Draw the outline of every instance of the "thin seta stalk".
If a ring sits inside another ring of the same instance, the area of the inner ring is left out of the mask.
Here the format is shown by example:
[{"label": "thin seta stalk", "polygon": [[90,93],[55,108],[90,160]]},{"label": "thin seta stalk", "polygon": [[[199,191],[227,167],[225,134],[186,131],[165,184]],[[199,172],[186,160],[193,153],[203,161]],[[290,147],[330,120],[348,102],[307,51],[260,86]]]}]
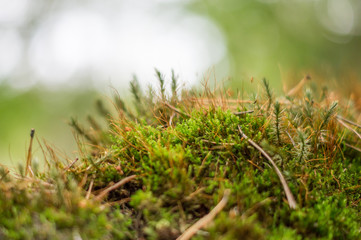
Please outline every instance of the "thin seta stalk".
[{"label": "thin seta stalk", "polygon": [[31,175],[33,175],[33,173],[31,169],[32,152],[32,149],[33,141],[35,133],[35,129],[33,129],[35,128],[31,129],[30,136],[30,142],[28,150],[26,165],[25,171],[25,175],[26,177],[28,173],[30,170]]}]

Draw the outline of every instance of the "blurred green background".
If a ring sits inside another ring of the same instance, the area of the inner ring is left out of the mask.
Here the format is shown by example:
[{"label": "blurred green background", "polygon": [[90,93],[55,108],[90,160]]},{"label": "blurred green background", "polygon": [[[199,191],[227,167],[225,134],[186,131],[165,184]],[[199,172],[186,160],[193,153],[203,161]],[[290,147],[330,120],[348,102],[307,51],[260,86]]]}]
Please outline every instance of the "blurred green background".
[{"label": "blurred green background", "polygon": [[[359,78],[361,71],[360,67],[361,59],[361,2],[356,0],[339,1],[335,0],[312,0],[300,1],[264,0],[260,1],[246,0],[239,1],[235,0],[200,0],[191,3],[191,9],[213,20],[225,36],[231,70],[230,75],[234,77],[234,85],[239,87],[245,77],[253,76],[259,78],[265,76],[269,78],[273,86],[280,89],[282,85],[281,79],[286,82],[299,81],[305,74],[315,72],[324,77],[335,77],[339,79],[352,76]],[[299,78],[293,79],[291,77],[298,74]]]},{"label": "blurred green background", "polygon": [[[68,126],[71,116],[85,123],[87,114],[96,114],[94,103],[96,99],[102,97],[94,90],[83,91],[80,89],[76,90],[68,90],[64,89],[54,90],[50,90],[39,86],[29,89],[20,91],[12,88],[6,85],[0,85],[0,135],[1,133],[0,155],[2,159],[0,163],[10,164],[15,166],[20,162],[24,162],[25,157],[30,139],[30,132],[31,128],[35,128],[37,137],[41,142],[45,139],[47,143],[55,149],[60,156],[74,158],[74,152],[76,143],[73,137],[72,129]],[[41,154],[41,150],[36,140],[34,151],[38,154]]]},{"label": "blurred green background", "polygon": [[[235,85],[239,85],[243,76],[251,75],[259,78],[266,76],[273,82],[275,87],[281,88],[281,72],[293,71],[304,74],[310,71],[315,71],[324,75],[341,77],[348,72],[356,72],[360,77],[361,49],[361,2],[356,0],[345,1],[331,0],[311,0],[301,1],[293,0],[289,1],[265,0],[261,1],[245,0],[240,1],[234,0],[202,0],[194,2],[191,6],[196,12],[212,19],[222,31],[225,36],[231,68],[231,76],[235,76]],[[285,78],[286,81],[293,80]]]},{"label": "blurred green background", "polygon": [[[76,147],[71,130],[67,123],[72,116],[84,122],[87,115],[95,113],[95,101],[99,98],[106,99],[113,86],[127,99],[128,84],[135,73],[143,86],[153,85],[155,66],[169,78],[171,68],[178,74],[185,88],[196,84],[211,72],[219,80],[231,77],[230,85],[234,88],[248,88],[251,77],[257,81],[266,76],[279,93],[286,84],[288,89],[309,73],[325,83],[337,81],[351,83],[359,82],[361,74],[361,2],[357,0],[215,0],[142,0],[138,1],[122,0],[97,1],[93,0],[71,1],[27,0],[0,1],[0,79],[0,163],[15,165],[24,160],[31,127],[36,129],[38,137],[46,139],[71,157]],[[358,92],[357,85],[343,84],[344,87]]]}]

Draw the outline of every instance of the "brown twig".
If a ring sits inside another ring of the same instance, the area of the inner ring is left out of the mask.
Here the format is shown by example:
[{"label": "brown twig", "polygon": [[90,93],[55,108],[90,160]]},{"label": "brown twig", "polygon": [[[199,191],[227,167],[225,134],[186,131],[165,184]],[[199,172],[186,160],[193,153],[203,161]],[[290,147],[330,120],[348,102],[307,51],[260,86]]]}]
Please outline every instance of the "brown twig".
[{"label": "brown twig", "polygon": [[262,172],[264,171],[262,168],[250,160],[247,160],[248,162],[254,166],[259,170]]},{"label": "brown twig", "polygon": [[308,80],[309,80],[312,78],[308,75],[306,75],[296,86],[289,91],[288,90],[287,96],[293,96],[300,92],[307,81]]},{"label": "brown twig", "polygon": [[285,131],[287,135],[290,139],[293,146],[296,148],[296,145],[292,137],[288,131]]},{"label": "brown twig", "polygon": [[242,115],[252,113],[255,111],[253,110],[249,110],[247,111],[235,112],[232,114],[237,115]]},{"label": "brown twig", "polygon": [[254,214],[257,210],[259,208],[275,200],[275,198],[273,197],[269,197],[259,202],[254,205],[249,209],[247,210],[241,215],[241,219],[247,219],[245,218],[249,217]]},{"label": "brown twig", "polygon": [[340,119],[345,122],[352,125],[357,127],[360,128],[361,128],[361,125],[360,125],[349,120],[339,115],[335,116],[338,118],[336,119]]},{"label": "brown twig", "polygon": [[[348,147],[353,149],[359,152],[361,152],[361,149],[348,143],[345,141],[343,141],[343,144]],[[334,137],[325,135],[328,137],[332,139],[332,140],[336,139]],[[321,136],[322,138],[322,135]]]},{"label": "brown twig", "polygon": [[355,146],[349,144],[345,142],[344,141],[344,145],[355,150],[359,152],[361,152],[361,149]]},{"label": "brown twig", "polygon": [[120,200],[111,202],[107,202],[109,203],[105,204],[109,206],[120,205],[131,201],[131,199],[129,196],[128,198],[124,198]]},{"label": "brown twig", "polygon": [[86,197],[86,199],[89,199],[93,186],[94,182],[94,178],[93,178],[90,183],[90,185],[87,192]]},{"label": "brown twig", "polygon": [[346,124],[345,125],[344,121],[339,118],[337,118],[338,122],[345,127],[357,135],[358,138],[361,139],[361,136],[357,131],[350,127]]},{"label": "brown twig", "polygon": [[28,150],[26,165],[25,171],[25,175],[26,177],[29,171],[32,173],[33,176],[33,174],[31,168],[32,151],[33,139],[34,139],[35,129],[31,129],[30,136],[30,144]]},{"label": "brown twig", "polygon": [[63,169],[63,172],[65,172],[73,166],[79,159],[77,156],[76,159],[72,162],[66,167]]},{"label": "brown twig", "polygon": [[137,177],[137,175],[132,175],[125,178],[113,185],[109,187],[104,190],[99,194],[95,197],[95,200],[100,201],[110,192],[116,189],[130,181]]},{"label": "brown twig", "polygon": [[187,117],[191,117],[190,115],[175,107],[166,102],[163,103],[169,108],[173,110],[178,113]]},{"label": "brown twig", "polygon": [[173,126],[172,125],[173,119],[175,115],[174,111],[170,117],[169,122],[169,127]]},{"label": "brown twig", "polygon": [[271,164],[275,170],[280,180],[285,192],[288,202],[289,205],[291,209],[295,209],[297,206],[297,204],[291,191],[290,190],[288,185],[284,177],[279,169],[272,159],[261,147],[246,136],[241,129],[241,128],[238,124],[238,129],[242,137],[243,137],[254,147],[261,152],[261,153]]},{"label": "brown twig", "polygon": [[190,194],[186,197],[184,199],[185,201],[189,201],[194,197],[204,191],[205,188],[203,187],[200,188]]},{"label": "brown twig", "polygon": [[231,191],[227,188],[224,192],[223,198],[221,200],[209,213],[200,219],[194,224],[190,227],[181,235],[176,239],[178,240],[187,240],[189,239],[201,229],[210,223],[215,217],[226,205],[228,201],[230,194]]}]

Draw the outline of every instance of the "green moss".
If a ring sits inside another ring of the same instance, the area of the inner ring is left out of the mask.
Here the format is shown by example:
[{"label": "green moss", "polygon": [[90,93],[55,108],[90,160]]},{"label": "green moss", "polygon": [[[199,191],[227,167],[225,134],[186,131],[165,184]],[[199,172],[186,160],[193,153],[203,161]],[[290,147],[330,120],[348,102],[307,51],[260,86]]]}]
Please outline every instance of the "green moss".
[{"label": "green moss", "polygon": [[[83,132],[91,142],[99,141],[99,146],[95,146],[71,168],[60,168],[53,175],[48,172],[42,173],[30,184],[27,178],[16,180],[9,178],[1,183],[3,191],[0,195],[0,208],[4,213],[0,218],[0,234],[11,239],[41,239],[74,238],[77,233],[85,239],[175,239],[188,228],[211,211],[221,200],[226,189],[231,192],[226,204],[210,223],[194,235],[194,239],[360,239],[360,203],[361,191],[359,174],[361,169],[360,154],[357,149],[358,137],[335,118],[339,111],[335,103],[331,103],[326,95],[319,101],[307,90],[305,96],[298,98],[277,99],[272,95],[267,83],[265,98],[260,98],[256,101],[239,104],[225,99],[218,101],[215,93],[206,92],[207,105],[202,97],[194,102],[194,95],[168,96],[164,90],[159,100],[140,94],[139,86],[133,83],[137,98],[154,99],[148,101],[142,100],[137,113],[131,113],[122,105],[117,116],[110,120],[110,129],[106,134],[102,131]],[[294,210],[289,207],[284,189],[275,170],[264,156],[240,134],[239,129],[268,153],[280,170],[297,202],[298,207]],[[100,198],[101,194],[114,184],[129,177],[129,181]]]}]

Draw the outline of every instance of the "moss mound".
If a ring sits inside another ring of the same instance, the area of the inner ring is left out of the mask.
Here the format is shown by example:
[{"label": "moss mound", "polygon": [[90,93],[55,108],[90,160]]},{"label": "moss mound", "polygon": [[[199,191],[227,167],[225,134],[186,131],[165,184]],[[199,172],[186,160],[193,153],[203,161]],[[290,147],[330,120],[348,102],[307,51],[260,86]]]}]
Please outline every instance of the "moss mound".
[{"label": "moss mound", "polygon": [[103,132],[93,118],[88,118],[92,128],[87,132],[74,120],[71,125],[90,144],[80,147],[79,160],[65,164],[61,162],[50,151],[49,170],[39,172],[29,163],[26,167],[28,174],[11,174],[3,168],[0,184],[0,238],[13,239],[225,239],[361,239],[360,205],[361,189],[360,185],[361,156],[359,147],[360,135],[357,131],[358,125],[352,121],[357,112],[350,102],[336,101],[327,92],[305,87],[305,92],[293,90],[285,97],[274,97],[266,79],[261,93],[246,100],[232,98],[229,92],[224,90],[212,91],[206,89],[201,93],[178,93],[177,80],[173,74],[171,94],[167,95],[163,76],[157,71],[161,89],[158,95],[152,89],[144,96],[136,80],[131,83],[135,112],[130,111],[118,96],[114,102],[118,112],[111,118],[109,112],[99,103],[99,108],[108,121],[109,130]]}]

